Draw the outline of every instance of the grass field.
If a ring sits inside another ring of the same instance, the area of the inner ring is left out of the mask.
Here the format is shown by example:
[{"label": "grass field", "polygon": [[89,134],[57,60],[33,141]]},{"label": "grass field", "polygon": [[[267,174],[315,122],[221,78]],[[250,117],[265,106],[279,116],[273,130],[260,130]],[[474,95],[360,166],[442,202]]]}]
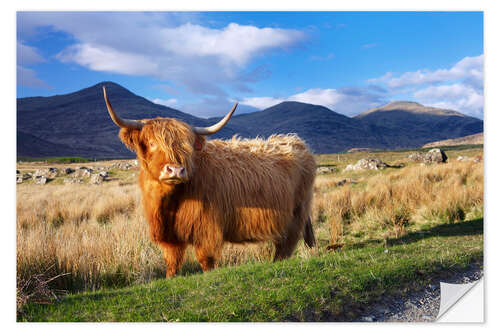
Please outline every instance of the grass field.
[{"label": "grass field", "polygon": [[[135,183],[137,170],[111,170],[112,180],[101,185],[65,184],[56,180],[42,186],[29,183],[17,185],[17,252],[18,320],[39,321],[113,321],[117,320],[142,321],[225,321],[352,320],[362,307],[375,301],[383,293],[396,293],[418,287],[433,277],[462,269],[472,262],[482,262],[483,163],[456,162],[457,155],[474,156],[483,153],[480,147],[459,148],[447,151],[449,162],[443,165],[423,166],[407,161],[408,152],[383,152],[321,155],[317,156],[318,165],[335,168],[333,173],[317,176],[314,192],[313,224],[319,247],[310,251],[301,242],[291,259],[275,264],[271,263],[273,247],[267,243],[246,246],[226,245],[216,271],[204,274],[190,249],[178,278],[163,281],[165,266],[159,248],[149,241],[147,225],[141,213],[140,194]],[[346,165],[366,157],[375,157],[393,165],[404,163],[404,168],[390,168],[379,171],[342,172]],[[18,169],[26,171],[46,166],[39,163],[18,165]],[[110,161],[91,163],[87,165],[112,165]]]}]

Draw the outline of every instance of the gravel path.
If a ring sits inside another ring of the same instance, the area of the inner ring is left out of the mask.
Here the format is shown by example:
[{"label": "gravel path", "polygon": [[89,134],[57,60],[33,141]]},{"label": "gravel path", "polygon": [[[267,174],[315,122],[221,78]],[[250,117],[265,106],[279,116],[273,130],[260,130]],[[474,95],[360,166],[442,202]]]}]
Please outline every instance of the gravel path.
[{"label": "gravel path", "polygon": [[483,276],[483,272],[478,265],[472,265],[468,270],[446,279],[433,281],[422,290],[413,293],[405,297],[391,297],[387,296],[360,316],[358,321],[373,322],[431,322],[435,320],[439,312],[440,304],[440,282],[459,284],[466,283],[470,283],[479,279]]}]

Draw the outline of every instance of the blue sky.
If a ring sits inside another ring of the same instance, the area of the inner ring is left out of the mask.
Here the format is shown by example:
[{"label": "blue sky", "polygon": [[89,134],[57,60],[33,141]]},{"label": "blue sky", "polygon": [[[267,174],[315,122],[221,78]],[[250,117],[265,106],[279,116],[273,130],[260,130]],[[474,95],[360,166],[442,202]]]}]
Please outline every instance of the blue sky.
[{"label": "blue sky", "polygon": [[69,93],[105,81],[115,81],[135,93],[156,102],[202,117],[218,116],[225,113],[236,99],[240,104],[240,112],[263,109],[285,100],[293,100],[325,106],[337,112],[350,116],[395,100],[409,100],[432,106],[452,109],[483,119],[483,13],[476,12],[176,12],[17,12],[17,97],[46,96]]}]

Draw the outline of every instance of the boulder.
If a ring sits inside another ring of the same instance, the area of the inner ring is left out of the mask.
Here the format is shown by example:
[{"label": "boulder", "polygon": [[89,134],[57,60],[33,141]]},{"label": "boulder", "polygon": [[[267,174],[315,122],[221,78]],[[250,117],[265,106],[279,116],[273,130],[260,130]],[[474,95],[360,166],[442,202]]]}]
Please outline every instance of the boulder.
[{"label": "boulder", "polygon": [[408,158],[409,159],[415,162],[420,162],[424,164],[429,164],[444,163],[447,161],[447,157],[445,153],[441,149],[437,148],[434,148],[425,153],[421,152],[416,152],[409,155]]},{"label": "boulder", "polygon": [[354,165],[350,164],[346,167],[344,171],[348,171],[367,170],[378,170],[386,168],[390,166],[384,162],[380,160],[374,159],[361,159],[355,164]]},{"label": "boulder", "polygon": [[65,183],[63,184],[67,184],[82,183],[83,181],[83,179],[81,178],[65,178],[63,182]]},{"label": "boulder", "polygon": [[481,161],[481,158],[476,156],[476,157],[458,156],[457,159],[457,161],[464,162],[473,162],[477,163]]},{"label": "boulder", "polygon": [[75,170],[71,168],[66,168],[62,170],[62,173],[66,175],[73,173]]},{"label": "boulder", "polygon": [[47,183],[47,177],[43,176],[38,176],[34,175],[33,177],[34,181],[35,184],[39,185],[43,185]]},{"label": "boulder", "polygon": [[[16,172],[16,183],[23,183],[25,180],[30,179],[34,176],[30,173],[26,173],[22,174],[20,172]],[[18,171],[17,169],[16,171]]]},{"label": "boulder", "polygon": [[91,177],[91,173],[90,169],[84,167],[80,167],[79,169],[78,167],[72,175],[72,177],[76,178],[87,177]]},{"label": "boulder", "polygon": [[415,153],[411,153],[408,157],[409,160],[416,162],[421,162],[423,161],[425,157],[425,153],[421,152],[413,152]]},{"label": "boulder", "polygon": [[89,184],[100,184],[104,181],[105,177],[100,174],[93,174],[90,178]]},{"label": "boulder", "polygon": [[316,171],[317,174],[327,174],[336,172],[336,169],[331,167],[318,167]]},{"label": "boulder", "polygon": [[[128,170],[132,168],[133,166],[133,165],[127,162],[117,162],[113,164],[112,163],[111,168],[116,168],[122,170]],[[134,163],[136,162],[133,163],[136,165],[138,165]]]},{"label": "boulder", "polygon": [[441,149],[437,148],[436,148],[429,150],[426,154],[426,158],[423,163],[444,163],[447,161],[447,157],[445,153]]},{"label": "boulder", "polygon": [[48,178],[54,178],[58,176],[59,172],[60,171],[56,168],[50,168],[46,169],[37,169],[34,174],[33,176],[35,177],[42,176]]}]

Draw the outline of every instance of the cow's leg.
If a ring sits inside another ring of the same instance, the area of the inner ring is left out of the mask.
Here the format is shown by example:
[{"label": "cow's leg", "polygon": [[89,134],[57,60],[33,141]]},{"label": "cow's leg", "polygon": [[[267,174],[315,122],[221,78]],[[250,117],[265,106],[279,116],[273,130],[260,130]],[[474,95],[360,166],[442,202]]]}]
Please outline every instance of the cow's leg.
[{"label": "cow's leg", "polygon": [[186,248],[186,244],[182,243],[167,243],[163,242],[159,244],[163,250],[163,254],[166,265],[166,278],[170,278],[175,275],[182,265]]},{"label": "cow's leg", "polygon": [[195,254],[204,272],[211,270],[215,267],[215,264],[218,257],[221,249],[219,249],[215,251],[212,249],[207,249],[203,247],[196,247],[195,250]]},{"label": "cow's leg", "polygon": [[287,258],[291,256],[297,244],[299,239],[302,235],[303,224],[299,222],[295,217],[293,221],[289,226],[285,235],[282,239],[274,241],[275,248],[276,248],[274,257],[274,261],[282,260]]}]

